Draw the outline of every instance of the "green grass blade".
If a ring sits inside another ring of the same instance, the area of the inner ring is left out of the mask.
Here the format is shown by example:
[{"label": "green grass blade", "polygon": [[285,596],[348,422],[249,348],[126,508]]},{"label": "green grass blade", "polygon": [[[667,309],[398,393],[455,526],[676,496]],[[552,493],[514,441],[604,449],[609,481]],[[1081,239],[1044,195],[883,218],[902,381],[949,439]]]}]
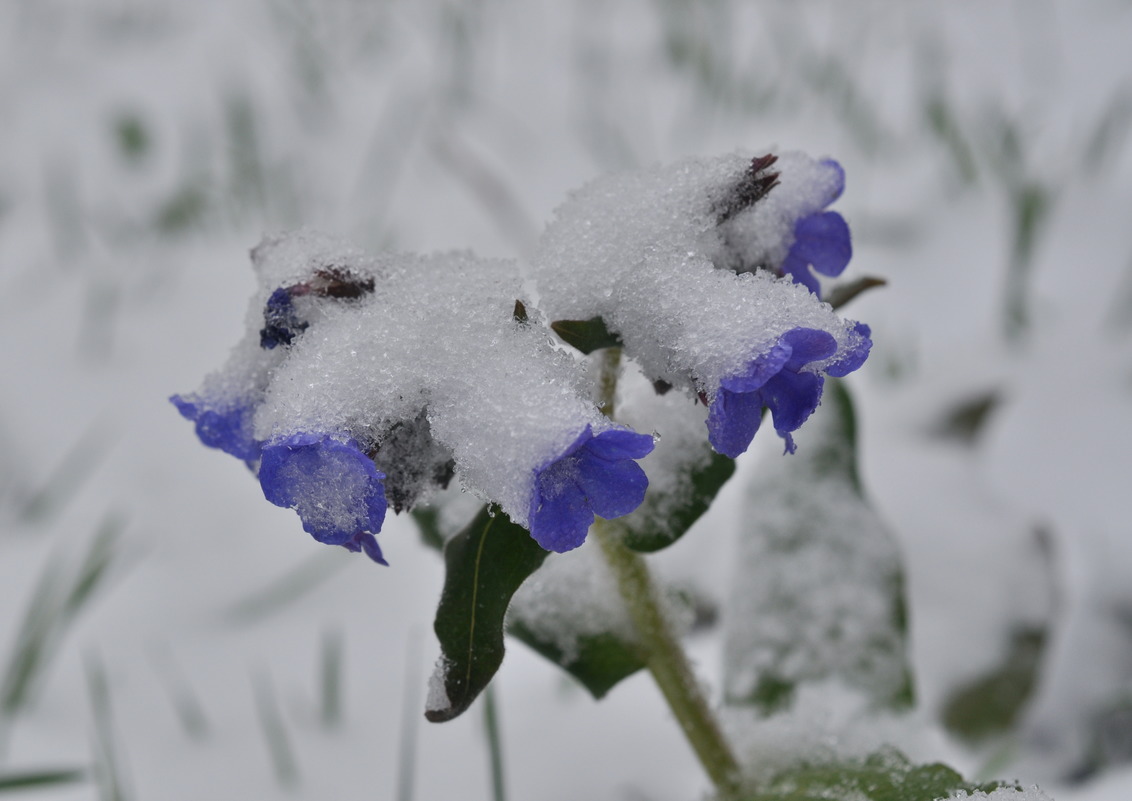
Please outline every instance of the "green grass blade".
[{"label": "green grass blade", "polygon": [[269,676],[265,671],[253,676],[252,681],[257,715],[268,751],[276,778],[280,786],[286,789],[296,788],[300,782],[300,775],[297,761]]},{"label": "green grass blade", "polygon": [[335,729],[341,725],[342,715],[343,659],[344,648],[342,632],[337,629],[324,631],[320,653],[320,718],[325,729]]},{"label": "green grass blade", "polygon": [[87,775],[85,770],[81,768],[65,768],[61,769],[47,769],[0,772],[0,793],[13,791],[17,792],[30,788],[47,787],[56,785],[76,783],[85,780]]},{"label": "green grass blade", "polygon": [[101,658],[92,653],[84,660],[87,685],[91,705],[94,726],[92,746],[95,758],[94,770],[99,791],[99,801],[126,801],[130,796],[123,773],[119,745],[114,729],[109,684]]},{"label": "green grass blade", "polygon": [[258,622],[279,612],[320,585],[345,567],[347,563],[342,554],[332,552],[328,549],[319,549],[310,556],[263,587],[231,606],[225,615],[236,625],[246,625]]},{"label": "green grass blade", "polygon": [[494,687],[490,684],[486,689],[484,695],[484,724],[489,750],[493,801],[506,801],[505,778],[504,774],[502,745],[498,711]]}]

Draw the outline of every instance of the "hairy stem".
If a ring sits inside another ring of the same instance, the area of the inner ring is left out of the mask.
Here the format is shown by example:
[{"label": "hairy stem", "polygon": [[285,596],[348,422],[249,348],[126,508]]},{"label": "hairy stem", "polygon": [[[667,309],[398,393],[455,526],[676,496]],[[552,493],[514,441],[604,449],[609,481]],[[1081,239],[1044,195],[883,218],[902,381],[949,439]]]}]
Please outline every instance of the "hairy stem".
[{"label": "hairy stem", "polygon": [[[722,798],[727,799],[736,797],[739,785],[739,765],[697,681],[688,658],[662,609],[658,590],[644,558],[623,544],[614,524],[598,518],[591,531],[600,545],[645,651],[646,664],[686,737]],[[603,413],[613,419],[615,393],[621,357],[620,348],[608,348],[601,353],[600,402]]]}]

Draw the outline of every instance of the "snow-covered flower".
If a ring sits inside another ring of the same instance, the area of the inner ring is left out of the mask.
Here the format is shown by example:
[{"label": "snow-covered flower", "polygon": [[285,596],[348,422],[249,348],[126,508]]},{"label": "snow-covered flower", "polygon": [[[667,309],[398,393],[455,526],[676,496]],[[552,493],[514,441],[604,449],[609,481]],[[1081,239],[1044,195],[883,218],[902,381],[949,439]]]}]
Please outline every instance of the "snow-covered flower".
[{"label": "snow-covered flower", "polygon": [[844,271],[852,256],[850,231],[847,223],[838,212],[824,210],[843,194],[845,182],[844,170],[839,163],[831,159],[824,159],[819,164],[828,169],[835,178],[824,187],[824,193],[819,197],[820,209],[799,218],[794,224],[793,234],[794,240],[779,269],[783,274],[791,276],[794,281],[805,286],[816,295],[820,294],[818,280],[810,268],[827,277],[837,277]]},{"label": "snow-covered flower", "polygon": [[361,550],[377,563],[386,564],[374,535],[381,530],[387,507],[383,481],[385,477],[353,439],[342,440],[326,434],[304,432],[264,445],[259,470],[259,480],[266,499],[275,505],[296,510],[305,530],[320,542],[343,546],[354,552]]},{"label": "snow-covered flower", "polygon": [[653,437],[622,428],[612,428],[595,435],[588,424],[561,456],[535,471],[534,488],[530,506],[529,529],[533,538],[545,549],[557,552],[569,551],[581,545],[596,515],[609,519],[629,514],[642,503],[649,480],[635,460],[650,454],[654,446]]},{"label": "snow-covered flower", "polygon": [[[848,259],[849,237],[841,216],[824,210],[844,189],[844,171],[832,160],[817,161],[798,152],[778,156],[734,154],[714,159],[689,159],[675,164],[603,177],[573,193],[541,238],[535,259],[541,306],[552,320],[588,320],[598,316],[620,340],[626,353],[649,379],[702,398],[715,410],[708,427],[709,440],[722,453],[734,457],[748,448],[764,406],[770,407],[790,452],[794,447],[791,435],[819,403],[824,374],[841,376],[863,363],[869,344],[867,327],[841,318],[812,292],[817,286],[809,264],[826,273],[841,271]],[[783,262],[796,272],[792,280],[778,273]]]}]

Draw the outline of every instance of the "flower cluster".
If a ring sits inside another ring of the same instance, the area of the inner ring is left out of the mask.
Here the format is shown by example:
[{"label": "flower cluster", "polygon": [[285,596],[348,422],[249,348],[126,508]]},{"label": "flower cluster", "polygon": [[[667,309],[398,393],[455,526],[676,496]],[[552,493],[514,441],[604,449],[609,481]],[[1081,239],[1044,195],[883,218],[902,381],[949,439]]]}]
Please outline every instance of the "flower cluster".
[{"label": "flower cluster", "polygon": [[307,230],[267,239],[251,253],[260,283],[249,314],[247,333],[223,369],[209,377],[198,392],[171,398],[204,443],[242,459],[257,475],[267,501],[296,511],[311,537],[385,561],[376,539],[388,508],[408,509],[457,476],[462,486],[499,507],[547,550],[566,551],[581,545],[594,518],[628,515],[642,503],[649,481],[638,462],[653,451],[654,437],[613,423],[598,411],[585,364],[551,342],[543,319],[602,319],[640,371],[659,387],[675,387],[708,404],[706,439],[719,453],[734,457],[747,449],[767,408],[789,452],[795,449],[792,435],[820,402],[824,376],[845,375],[865,361],[870,343],[866,326],[839,318],[820,300],[810,267],[829,277],[843,270],[850,254],[848,229],[840,215],[824,210],[841,192],[845,176],[835,163],[791,154],[753,158],[739,155],[610,177],[580,190],[558,211],[533,260],[540,306],[528,297],[517,263],[459,254],[370,256]]},{"label": "flower cluster", "polygon": [[185,416],[195,421],[202,442],[238,456],[256,471],[267,501],[297,511],[305,530],[318,541],[363,551],[384,564],[376,539],[388,507],[406,509],[457,473],[464,486],[500,507],[547,549],[561,551],[579,546],[595,516],[624,515],[641,503],[648,480],[635,462],[652,450],[653,438],[616,426],[597,411],[578,363],[550,345],[544,329],[515,316],[515,300],[523,295],[517,264],[458,253],[431,256],[387,255],[375,260],[345,257],[349,249],[309,232],[299,232],[258,247],[254,259],[262,281],[247,335],[223,370],[211,377],[199,393],[172,399]]},{"label": "flower cluster", "polygon": [[[789,452],[796,448],[791,435],[819,404],[825,375],[843,376],[863,363],[871,346],[868,326],[842,319],[818,300],[809,265],[828,275],[841,272],[849,258],[848,228],[839,214],[823,211],[843,190],[844,174],[835,161],[815,161],[798,153],[774,158],[737,155],[711,160],[692,160],[657,169],[602,178],[578,192],[560,208],[542,239],[536,259],[543,309],[553,317],[579,319],[602,318],[650,379],[683,389],[709,403],[708,437],[717,451],[733,458],[747,449],[767,407]],[[794,281],[781,279],[784,270]]]}]

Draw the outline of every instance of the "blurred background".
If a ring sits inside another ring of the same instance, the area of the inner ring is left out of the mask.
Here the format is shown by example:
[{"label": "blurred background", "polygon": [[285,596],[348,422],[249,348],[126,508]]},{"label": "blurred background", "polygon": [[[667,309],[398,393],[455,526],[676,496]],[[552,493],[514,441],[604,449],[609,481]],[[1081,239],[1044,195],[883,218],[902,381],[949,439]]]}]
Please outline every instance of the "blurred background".
[{"label": "blurred background", "polygon": [[[881,275],[890,285],[856,299],[845,313],[872,325],[876,350],[850,384],[857,397],[864,482],[905,553],[919,736],[899,744],[918,760],[945,759],[964,772],[1039,782],[1060,800],[1132,798],[1132,149],[1132,4],[1125,0],[999,2],[587,0],[319,0],[4,0],[0,11],[0,795],[57,799],[492,799],[483,709],[441,726],[423,722],[424,684],[438,651],[430,629],[443,569],[407,518],[389,519],[380,538],[390,569],[313,544],[291,512],[268,505],[241,463],[201,446],[166,398],[195,388],[241,335],[253,283],[247,251],[267,232],[309,224],[373,250],[471,248],[484,255],[524,256],[566,193],[600,173],[700,154],[798,149],[839,159],[849,178],[840,204],[856,238],[849,276]],[[514,643],[494,686],[508,794],[513,799],[695,799],[708,785],[648,677],[634,676],[599,704],[524,646]],[[762,441],[707,517],[669,553],[674,571],[709,588],[725,583],[749,478],[781,448]],[[709,632],[691,646],[705,681],[718,693],[719,639]]]}]

